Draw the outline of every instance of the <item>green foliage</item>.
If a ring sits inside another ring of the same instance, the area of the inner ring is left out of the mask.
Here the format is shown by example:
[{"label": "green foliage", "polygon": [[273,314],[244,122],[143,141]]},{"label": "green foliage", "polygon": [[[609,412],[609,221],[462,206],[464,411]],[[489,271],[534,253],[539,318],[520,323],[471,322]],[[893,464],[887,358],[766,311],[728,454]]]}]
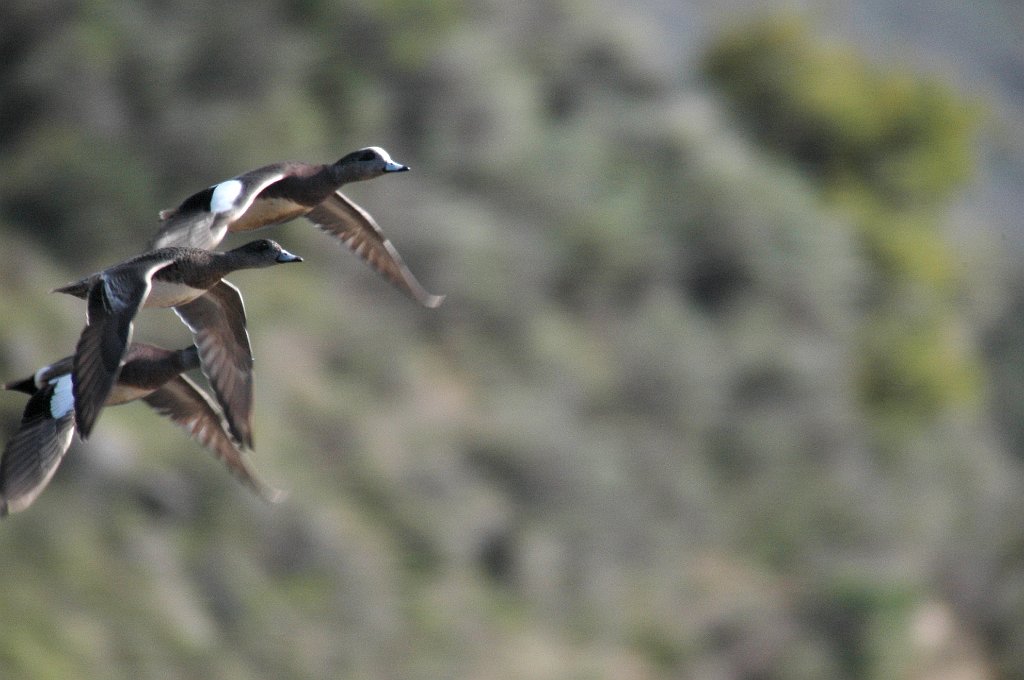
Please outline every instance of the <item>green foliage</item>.
[{"label": "green foliage", "polygon": [[[944,410],[951,402],[961,409],[976,405],[981,386],[980,359],[966,352],[954,321],[927,313],[923,318],[882,319],[870,327],[864,349],[866,367],[861,373],[862,384],[861,388],[869,406],[880,411],[871,415],[883,418],[890,415],[900,426],[905,427]],[[898,404],[898,412],[891,411]],[[900,421],[901,417],[910,421]]]},{"label": "green foliage", "polygon": [[861,399],[874,418],[910,427],[977,400],[981,384],[980,363],[958,340],[955,321],[941,311],[954,299],[960,284],[955,255],[943,235],[937,212],[972,175],[977,110],[935,81],[884,68],[849,49],[814,37],[802,20],[793,17],[756,22],[725,35],[706,54],[703,71],[724,92],[745,126],[766,146],[796,162],[820,187],[822,197],[853,222],[873,271],[867,295],[872,317],[861,330]]},{"label": "green foliage", "polygon": [[934,204],[971,177],[973,162],[973,131],[977,113],[940,83],[875,65],[847,46],[813,36],[805,22],[795,17],[781,19],[775,18],[738,29],[718,40],[705,57],[704,71],[729,96],[738,113],[759,139],[800,163],[827,188],[853,181],[898,207],[908,203]]},{"label": "green foliage", "polygon": [[9,159],[8,170],[0,180],[0,186],[10,221],[46,247],[59,253],[69,241],[80,244],[74,251],[76,257],[92,259],[103,253],[127,253],[118,243],[129,233],[129,225],[150,222],[142,218],[152,215],[153,195],[153,175],[122,145],[107,137],[85,135],[68,127],[56,127],[27,136]]}]

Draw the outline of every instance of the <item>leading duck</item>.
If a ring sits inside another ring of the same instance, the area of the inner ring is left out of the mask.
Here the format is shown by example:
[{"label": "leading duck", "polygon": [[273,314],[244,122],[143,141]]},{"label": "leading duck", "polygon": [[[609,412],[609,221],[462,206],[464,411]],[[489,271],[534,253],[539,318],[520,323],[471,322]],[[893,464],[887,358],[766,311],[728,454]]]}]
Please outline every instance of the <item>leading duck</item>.
[{"label": "leading duck", "polygon": [[349,153],[333,164],[313,164],[296,161],[279,162],[255,169],[209,187],[185,199],[178,207],[160,212],[161,226],[149,247],[186,246],[208,249],[216,247],[227,234],[257,229],[305,216],[321,229],[337,238],[369,265],[418,302],[430,308],[440,305],[445,296],[428,293],[412,274],[393,245],[384,235],[372,216],[344,195],[339,188],[345,184],[374,178],[384,174],[408,171],[410,167],[394,161],[383,148],[371,146]]}]

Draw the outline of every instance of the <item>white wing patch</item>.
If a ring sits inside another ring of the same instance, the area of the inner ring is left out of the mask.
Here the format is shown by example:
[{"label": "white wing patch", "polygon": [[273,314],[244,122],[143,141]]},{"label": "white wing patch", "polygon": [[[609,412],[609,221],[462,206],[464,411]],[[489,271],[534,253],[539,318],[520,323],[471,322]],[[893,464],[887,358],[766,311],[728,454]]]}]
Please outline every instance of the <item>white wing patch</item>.
[{"label": "white wing patch", "polygon": [[236,202],[243,190],[243,183],[236,179],[231,179],[220,183],[215,187],[211,197],[210,208],[211,212],[216,213],[222,213],[230,211],[236,207]]},{"label": "white wing patch", "polygon": [[54,387],[54,391],[50,401],[50,410],[51,414],[54,419],[60,419],[69,413],[74,407],[74,401],[72,389],[72,378],[71,374],[66,374],[52,381]]}]

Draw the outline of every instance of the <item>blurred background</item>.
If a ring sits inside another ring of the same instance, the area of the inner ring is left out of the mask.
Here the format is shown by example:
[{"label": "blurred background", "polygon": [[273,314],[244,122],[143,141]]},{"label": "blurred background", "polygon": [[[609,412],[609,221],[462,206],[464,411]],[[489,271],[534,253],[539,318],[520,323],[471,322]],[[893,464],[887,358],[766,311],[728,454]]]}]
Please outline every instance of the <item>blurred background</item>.
[{"label": "blurred background", "polygon": [[[0,678],[707,679],[859,678],[982,679],[1024,676],[1024,264],[1024,42],[1024,11],[1015,0],[852,0],[791,3],[696,0],[642,0],[627,7],[582,0],[254,0],[237,2],[4,0],[0,5],[0,188],[0,378],[17,379],[72,351],[85,317],[82,302],[46,291],[140,251],[156,228],[156,212],[215,182],[278,159],[330,162],[361,146],[382,145],[414,171],[345,188],[375,216],[427,289],[449,295],[439,310],[421,309],[303,220],[263,233],[305,257],[305,265],[232,276],[246,297],[257,368],[256,468],[291,496],[278,507],[260,503],[199,446],[139,402],[106,411],[88,444],[76,442],[51,485],[27,511],[0,522]],[[170,312],[155,309],[138,318],[136,338],[180,348],[191,336]],[[25,398],[0,393],[0,435],[16,431]]]}]

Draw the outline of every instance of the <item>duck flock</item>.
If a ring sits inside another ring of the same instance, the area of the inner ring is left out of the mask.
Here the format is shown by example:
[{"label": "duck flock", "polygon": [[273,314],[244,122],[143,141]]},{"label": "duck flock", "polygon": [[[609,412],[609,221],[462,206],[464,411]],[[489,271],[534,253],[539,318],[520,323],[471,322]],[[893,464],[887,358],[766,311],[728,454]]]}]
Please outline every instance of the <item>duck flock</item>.
[{"label": "duck flock", "polygon": [[[75,431],[84,440],[90,435],[103,408],[142,399],[159,414],[169,418],[220,459],[241,481],[266,500],[279,500],[281,493],[262,481],[247,461],[246,450],[253,447],[253,363],[242,296],[237,288],[222,277],[235,271],[303,261],[270,239],[255,240],[227,252],[213,251],[229,232],[250,231],[303,216],[334,237],[409,296],[427,307],[437,307],[444,298],[425,291],[371,216],[339,191],[344,184],[408,170],[380,147],[367,147],[343,156],[337,163],[320,165],[291,161],[271,164],[231,178],[191,195],[174,209],[161,211],[159,227],[146,252],[55,290],[86,300],[87,320],[73,354],[37,370],[32,376],[4,384],[4,388],[29,394],[18,432],[7,443],[0,459],[0,516],[26,509],[45,488],[71,444]],[[178,351],[131,341],[135,316],[144,307],[171,307],[193,334],[194,344]],[[185,373],[198,367],[206,377],[212,396]]]}]

